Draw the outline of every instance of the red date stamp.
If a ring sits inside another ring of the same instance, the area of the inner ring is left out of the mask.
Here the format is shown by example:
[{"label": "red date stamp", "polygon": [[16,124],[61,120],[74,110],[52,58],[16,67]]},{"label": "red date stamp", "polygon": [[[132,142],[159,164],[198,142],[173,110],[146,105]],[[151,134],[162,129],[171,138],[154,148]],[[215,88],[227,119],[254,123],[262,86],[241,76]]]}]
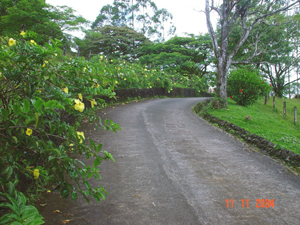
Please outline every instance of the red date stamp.
[{"label": "red date stamp", "polygon": [[[255,203],[256,208],[270,208],[270,207],[274,208],[274,199],[256,199],[256,205]],[[241,204],[242,208],[249,208],[249,199],[241,199]],[[227,207],[228,208],[233,208],[234,206],[234,200],[232,199],[226,199]]]}]

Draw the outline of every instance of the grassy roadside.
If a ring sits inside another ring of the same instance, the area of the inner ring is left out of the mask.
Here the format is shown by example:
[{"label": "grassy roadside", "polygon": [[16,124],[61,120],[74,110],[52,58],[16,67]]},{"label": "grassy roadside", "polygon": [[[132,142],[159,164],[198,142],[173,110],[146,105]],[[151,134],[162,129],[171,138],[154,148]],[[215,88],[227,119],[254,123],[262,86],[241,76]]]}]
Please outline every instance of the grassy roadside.
[{"label": "grassy roadside", "polygon": [[[269,99],[266,106],[263,99],[258,100],[254,105],[246,107],[239,106],[232,100],[228,97],[228,108],[215,110],[209,108],[208,113],[217,117],[222,120],[224,120],[234,124],[248,131],[264,138],[267,140],[279,145],[300,155],[300,100],[296,99],[282,99],[276,98],[276,103],[275,110],[273,110],[273,99]],[[296,106],[298,110],[297,116],[298,123],[294,126],[294,107]],[[286,117],[283,117],[283,102],[285,101],[287,106],[286,111]],[[246,116],[250,116],[249,120],[245,119]]]}]

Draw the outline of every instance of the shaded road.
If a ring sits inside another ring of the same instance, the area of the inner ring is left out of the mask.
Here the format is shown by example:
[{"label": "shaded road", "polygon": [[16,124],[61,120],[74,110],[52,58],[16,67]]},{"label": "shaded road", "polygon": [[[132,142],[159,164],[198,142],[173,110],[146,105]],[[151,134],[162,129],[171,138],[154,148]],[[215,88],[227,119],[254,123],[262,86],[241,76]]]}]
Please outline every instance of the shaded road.
[{"label": "shaded road", "polygon": [[[103,149],[113,154],[116,163],[109,161],[105,162],[101,165],[102,177],[101,185],[110,193],[105,200],[98,203],[93,200],[89,206],[81,196],[74,202],[68,200],[63,202],[56,196],[49,200],[48,204],[42,208],[42,213],[46,218],[46,224],[57,224],[64,219],[73,219],[69,224],[82,225],[89,225],[108,224],[112,225],[139,224],[163,225],[229,224],[300,224],[300,178],[272,159],[250,149],[221,131],[211,126],[191,112],[191,107],[202,99],[198,98],[180,98],[178,99],[156,99],[124,105],[117,106],[106,110],[106,116],[121,126],[122,130],[115,134],[101,130],[93,131],[94,126],[85,127],[85,134],[89,133],[95,141],[103,143]],[[257,199],[265,199],[274,200],[274,207],[261,207],[263,202],[257,205]],[[60,210],[63,214],[52,214],[55,209]],[[228,208],[226,199],[233,200],[233,208],[230,200]],[[74,215],[67,217],[68,212]],[[244,209],[241,200],[244,199]]]}]

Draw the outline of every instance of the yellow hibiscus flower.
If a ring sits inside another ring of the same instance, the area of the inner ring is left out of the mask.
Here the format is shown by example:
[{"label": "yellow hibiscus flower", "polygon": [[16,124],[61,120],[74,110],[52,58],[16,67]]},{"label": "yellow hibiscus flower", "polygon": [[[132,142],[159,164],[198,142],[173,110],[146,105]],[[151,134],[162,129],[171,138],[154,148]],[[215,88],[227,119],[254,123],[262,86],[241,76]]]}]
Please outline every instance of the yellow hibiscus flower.
[{"label": "yellow hibiscus flower", "polygon": [[26,134],[26,135],[30,136],[32,133],[32,129],[28,128],[27,127]]},{"label": "yellow hibiscus flower", "polygon": [[93,109],[95,105],[97,105],[96,101],[94,100],[96,99],[92,99],[90,100],[91,104],[91,106]]},{"label": "yellow hibiscus flower", "polygon": [[12,38],[10,38],[8,42],[9,47],[10,47],[16,44],[16,40],[15,40]]},{"label": "yellow hibiscus flower", "polygon": [[83,132],[78,132],[77,130],[77,136],[80,140],[79,144],[80,143],[84,142],[82,141],[85,140],[85,137]]},{"label": "yellow hibiscus flower", "polygon": [[76,99],[74,100],[76,104],[75,104],[74,108],[76,108],[74,109],[80,112],[83,112],[85,106],[84,103],[83,104],[80,100]]}]

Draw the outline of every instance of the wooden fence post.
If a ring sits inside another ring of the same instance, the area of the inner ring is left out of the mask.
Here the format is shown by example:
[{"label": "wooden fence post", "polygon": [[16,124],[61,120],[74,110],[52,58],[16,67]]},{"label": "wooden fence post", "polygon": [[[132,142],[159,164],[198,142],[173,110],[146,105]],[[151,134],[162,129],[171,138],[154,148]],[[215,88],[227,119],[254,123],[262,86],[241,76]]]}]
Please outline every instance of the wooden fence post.
[{"label": "wooden fence post", "polygon": [[294,110],[294,122],[296,125],[297,121],[297,107],[295,107]]},{"label": "wooden fence post", "polygon": [[66,45],[64,45],[63,52],[63,56],[67,55],[66,54]]},{"label": "wooden fence post", "polygon": [[283,115],[285,118],[286,114],[286,102],[284,102],[283,111]]},{"label": "wooden fence post", "polygon": [[267,103],[268,96],[266,94],[265,99],[265,106]]}]

